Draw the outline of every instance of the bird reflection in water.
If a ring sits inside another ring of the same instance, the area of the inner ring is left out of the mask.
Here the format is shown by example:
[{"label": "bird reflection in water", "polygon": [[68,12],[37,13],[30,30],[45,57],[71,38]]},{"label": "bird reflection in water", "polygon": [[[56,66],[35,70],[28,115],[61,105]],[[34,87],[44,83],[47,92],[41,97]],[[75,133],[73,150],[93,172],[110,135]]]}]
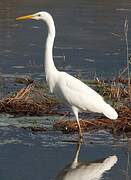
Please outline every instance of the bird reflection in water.
[{"label": "bird reflection in water", "polygon": [[117,162],[117,156],[113,155],[114,156],[110,156],[106,158],[105,158],[90,162],[80,162],[79,159],[79,155],[80,151],[81,143],[78,143],[75,155],[72,162],[63,169],[60,172],[55,179],[56,180],[101,180],[102,177],[104,173],[112,168]]}]

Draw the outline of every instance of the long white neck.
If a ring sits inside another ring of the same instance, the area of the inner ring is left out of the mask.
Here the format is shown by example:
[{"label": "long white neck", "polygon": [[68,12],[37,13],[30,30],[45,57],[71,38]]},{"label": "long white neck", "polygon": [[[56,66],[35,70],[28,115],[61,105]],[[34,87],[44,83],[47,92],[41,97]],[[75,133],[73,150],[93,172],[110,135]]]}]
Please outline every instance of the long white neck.
[{"label": "long white neck", "polygon": [[53,19],[49,13],[46,20],[46,23],[48,27],[48,35],[46,40],[45,51],[45,71],[46,79],[50,78],[51,74],[56,72],[57,70],[54,64],[53,57],[53,47],[55,35],[55,27]]},{"label": "long white neck", "polygon": [[43,19],[46,23],[48,27],[48,35],[46,40],[45,51],[45,59],[44,64],[45,70],[46,80],[49,86],[50,90],[53,94],[54,90],[54,88],[57,81],[58,71],[55,66],[54,64],[53,57],[53,47],[55,35],[55,27],[54,22],[52,17],[49,13],[45,12],[44,11],[43,16],[42,21]]}]

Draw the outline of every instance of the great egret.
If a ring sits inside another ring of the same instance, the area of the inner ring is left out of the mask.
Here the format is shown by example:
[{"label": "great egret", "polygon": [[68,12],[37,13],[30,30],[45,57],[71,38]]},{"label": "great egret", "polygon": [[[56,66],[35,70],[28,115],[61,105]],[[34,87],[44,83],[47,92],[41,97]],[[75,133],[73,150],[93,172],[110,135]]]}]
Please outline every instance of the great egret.
[{"label": "great egret", "polygon": [[103,179],[102,176],[105,172],[110,170],[117,162],[118,159],[117,156],[113,155],[106,158],[101,159],[91,162],[86,161],[84,162],[79,161],[79,158],[78,160],[80,149],[81,143],[79,143],[76,151],[75,156],[72,162],[59,172],[60,173],[56,176],[55,180],[89,180],[101,180]]},{"label": "great egret", "polygon": [[45,21],[48,27],[48,34],[46,42],[45,51],[45,70],[46,80],[49,86],[51,93],[53,93],[58,97],[63,100],[66,104],[70,106],[76,118],[78,124],[79,132],[79,136],[82,140],[83,136],[79,121],[78,114],[82,109],[82,111],[86,111],[88,110],[94,112],[102,113],[107,117],[110,119],[117,119],[118,115],[116,111],[108,104],[107,104],[99,94],[91,88],[76,78],[72,76],[65,72],[57,70],[54,64],[53,57],[53,53],[52,53],[55,35],[55,27],[54,22],[52,16],[47,12],[44,11],[33,14],[16,18],[16,20],[22,20],[29,19],[40,20]]}]

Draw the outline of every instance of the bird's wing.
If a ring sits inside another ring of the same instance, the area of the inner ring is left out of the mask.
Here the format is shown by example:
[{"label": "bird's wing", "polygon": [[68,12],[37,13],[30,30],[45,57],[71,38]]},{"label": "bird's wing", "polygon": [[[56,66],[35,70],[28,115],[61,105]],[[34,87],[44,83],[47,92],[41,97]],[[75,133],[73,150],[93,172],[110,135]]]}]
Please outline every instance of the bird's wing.
[{"label": "bird's wing", "polygon": [[56,90],[55,90],[57,95],[64,100],[69,104],[83,110],[87,110],[87,109],[95,112],[99,112],[98,108],[100,104],[99,103],[103,102],[103,98],[95,91],[79,80],[72,76],[64,72],[60,72],[57,83],[56,84]]}]

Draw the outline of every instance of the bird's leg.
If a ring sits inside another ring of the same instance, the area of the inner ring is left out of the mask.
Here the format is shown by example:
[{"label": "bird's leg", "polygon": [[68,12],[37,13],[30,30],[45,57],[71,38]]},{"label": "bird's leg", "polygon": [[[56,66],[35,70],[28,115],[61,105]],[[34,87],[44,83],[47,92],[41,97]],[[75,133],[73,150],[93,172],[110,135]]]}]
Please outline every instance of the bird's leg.
[{"label": "bird's leg", "polygon": [[112,120],[112,133],[115,134],[116,134],[116,129],[115,125],[116,125],[114,120]]},{"label": "bird's leg", "polygon": [[83,135],[82,131],[79,120],[78,115],[79,110],[78,109],[77,107],[72,106],[72,110],[76,118],[78,126],[79,132],[79,141],[82,142],[83,142]]},{"label": "bird's leg", "polygon": [[78,112],[76,112],[75,115],[77,121],[79,132],[79,138],[82,143],[83,140],[83,135],[82,131],[79,120],[78,116]]},{"label": "bird's leg", "polygon": [[79,120],[80,119],[76,119],[77,121],[78,126],[79,130],[79,136],[80,140],[83,140],[83,135],[82,131]]}]

